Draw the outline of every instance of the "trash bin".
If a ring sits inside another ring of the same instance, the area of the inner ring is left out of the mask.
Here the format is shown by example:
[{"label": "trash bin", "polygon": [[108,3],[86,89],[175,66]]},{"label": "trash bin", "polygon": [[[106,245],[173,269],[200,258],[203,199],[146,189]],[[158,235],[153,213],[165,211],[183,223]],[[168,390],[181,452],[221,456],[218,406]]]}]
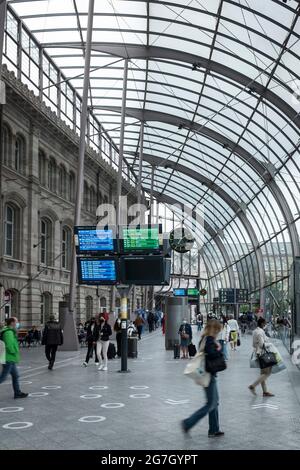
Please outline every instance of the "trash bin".
[{"label": "trash bin", "polygon": [[130,336],[132,337],[128,337],[128,357],[133,358],[137,358],[138,354],[137,347],[138,342],[138,338],[135,336]]}]

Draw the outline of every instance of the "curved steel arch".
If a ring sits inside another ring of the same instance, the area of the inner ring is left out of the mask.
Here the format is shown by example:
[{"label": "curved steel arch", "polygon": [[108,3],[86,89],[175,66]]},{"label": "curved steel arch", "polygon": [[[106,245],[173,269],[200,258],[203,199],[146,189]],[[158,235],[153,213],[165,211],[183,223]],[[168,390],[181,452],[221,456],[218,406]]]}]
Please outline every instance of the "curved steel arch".
[{"label": "curved steel arch", "polygon": [[[289,104],[269,89],[267,89],[259,82],[251,79],[246,75],[218,62],[203,57],[177,50],[167,48],[152,46],[137,45],[116,43],[112,44],[92,42],[92,50],[105,53],[118,57],[132,59],[149,59],[164,58],[192,64],[197,63],[201,63],[204,69],[211,70],[228,78],[242,85],[247,88],[251,87],[255,89],[255,93],[259,95],[263,95],[265,100],[269,101],[292,121],[296,127],[300,129],[300,116]],[[63,48],[82,49],[82,43],[67,42],[65,43],[44,43],[42,47],[49,48]]]},{"label": "curved steel arch", "polygon": [[[144,122],[149,121],[153,121],[162,122],[177,126],[180,124],[186,128],[194,131],[205,136],[221,145],[226,145],[230,150],[253,168],[263,181],[269,188],[281,211],[289,232],[293,250],[293,256],[298,256],[300,252],[299,238],[296,227],[294,222],[292,213],[282,192],[274,180],[269,168],[257,160],[247,151],[241,146],[236,144],[216,131],[205,126],[174,116],[168,114],[150,110],[131,108],[126,108],[126,115]],[[119,106],[95,106],[94,109],[102,109],[118,113],[122,112]]]}]

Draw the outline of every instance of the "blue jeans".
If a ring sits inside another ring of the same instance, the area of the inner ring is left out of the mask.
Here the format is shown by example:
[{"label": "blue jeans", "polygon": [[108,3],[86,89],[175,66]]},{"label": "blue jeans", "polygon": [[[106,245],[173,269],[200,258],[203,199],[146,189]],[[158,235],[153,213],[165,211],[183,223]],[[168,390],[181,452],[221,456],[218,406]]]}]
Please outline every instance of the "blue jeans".
[{"label": "blue jeans", "polygon": [[197,331],[201,331],[202,329],[202,324],[203,323],[199,322],[197,324]]},{"label": "blue jeans", "polygon": [[3,365],[2,374],[1,372],[0,379],[0,384],[4,382],[9,374],[12,376],[12,383],[15,396],[21,393],[19,385],[19,375],[16,363],[11,362],[7,362],[7,363]]},{"label": "blue jeans", "polygon": [[228,347],[227,343],[223,340],[219,340],[219,342],[221,346],[221,351],[223,354],[226,361],[229,359],[228,352]]},{"label": "blue jeans", "polygon": [[218,409],[219,399],[217,385],[216,377],[211,376],[211,380],[209,386],[205,388],[206,395],[207,399],[207,403],[188,418],[183,421],[185,429],[187,430],[191,429],[194,425],[208,414],[209,414],[209,434],[213,434],[219,431],[219,422]]}]

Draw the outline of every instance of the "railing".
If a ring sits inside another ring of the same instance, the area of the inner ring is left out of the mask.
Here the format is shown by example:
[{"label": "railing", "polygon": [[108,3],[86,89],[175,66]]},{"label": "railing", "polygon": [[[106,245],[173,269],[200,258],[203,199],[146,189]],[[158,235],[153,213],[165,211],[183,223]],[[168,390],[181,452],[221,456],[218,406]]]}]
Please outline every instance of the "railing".
[{"label": "railing", "polygon": [[[57,114],[76,134],[80,134],[81,97],[73,86],[69,83],[67,78],[41,46],[34,36],[22,22],[8,4],[7,9],[7,18],[4,39],[3,62],[29,89]],[[87,138],[87,143],[107,161],[117,171],[119,158],[117,146],[109,136],[93,113],[89,111]],[[136,177],[125,158],[124,160],[123,177],[134,186],[136,185]]]}]

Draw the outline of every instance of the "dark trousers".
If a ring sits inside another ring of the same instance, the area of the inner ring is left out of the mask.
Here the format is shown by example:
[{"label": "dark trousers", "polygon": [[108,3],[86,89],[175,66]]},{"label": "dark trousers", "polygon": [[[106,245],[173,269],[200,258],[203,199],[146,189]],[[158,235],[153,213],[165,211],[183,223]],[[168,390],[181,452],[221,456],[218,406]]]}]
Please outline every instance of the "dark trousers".
[{"label": "dark trousers", "polygon": [[99,363],[99,358],[97,356],[96,347],[97,346],[92,343],[94,342],[88,342],[88,346],[87,353],[85,361],[87,364],[92,357],[93,357],[93,351],[95,354],[95,362],[98,363]]},{"label": "dark trousers", "polygon": [[19,375],[16,363],[8,362],[7,363],[3,365],[2,374],[1,372],[0,379],[0,384],[4,382],[9,374],[11,375],[12,379],[12,383],[15,396],[21,393],[19,385]]},{"label": "dark trousers", "polygon": [[123,333],[119,332],[116,334],[117,348],[117,353],[118,357],[121,357],[121,346],[122,338],[122,334]]},{"label": "dark trousers", "polygon": [[209,413],[209,433],[213,434],[219,431],[219,427],[218,404],[219,400],[218,393],[216,377],[211,376],[211,380],[209,386],[205,388],[207,403],[188,418],[184,420],[184,425],[187,430],[191,428],[199,421]]},{"label": "dark trousers", "polygon": [[45,353],[46,357],[49,362],[55,362],[56,354],[58,346],[59,345],[46,345],[45,348]]},{"label": "dark trousers", "polygon": [[154,322],[148,322],[149,326],[149,332],[153,332],[154,330]]}]

